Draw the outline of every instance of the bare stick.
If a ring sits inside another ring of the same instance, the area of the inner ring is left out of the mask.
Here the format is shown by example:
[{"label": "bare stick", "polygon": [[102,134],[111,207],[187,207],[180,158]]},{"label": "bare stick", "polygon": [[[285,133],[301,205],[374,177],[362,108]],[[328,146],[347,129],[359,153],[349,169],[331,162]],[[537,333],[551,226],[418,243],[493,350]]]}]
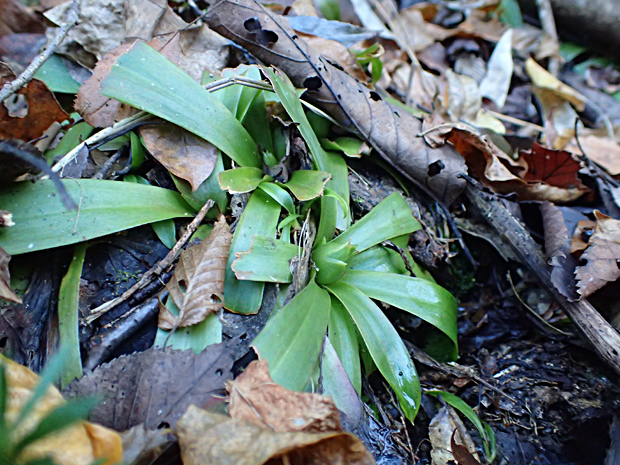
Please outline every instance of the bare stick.
[{"label": "bare stick", "polygon": [[188,226],[185,232],[166,256],[152,268],[146,272],[138,282],[120,296],[97,307],[85,318],[86,323],[90,324],[115,307],[130,298],[138,291],[150,283],[152,279],[159,275],[175,261],[184,246],[201,223],[209,209],[216,203],[212,199],[208,200]]},{"label": "bare stick", "polygon": [[559,72],[560,64],[558,41],[558,39],[556,27],[550,0],[535,0],[538,8],[539,17],[543,31],[552,39],[556,47],[553,54],[549,59],[548,72],[557,77]]},{"label": "bare stick", "polygon": [[79,5],[79,0],[72,0],[72,4],[67,12],[64,24],[58,30],[55,36],[47,48],[31,62],[29,66],[14,80],[10,83],[6,83],[0,91],[0,103],[4,101],[32,79],[34,75],[49,58],[54,52],[58,46],[64,39],[69,31],[76,23],[79,17],[78,9]]}]

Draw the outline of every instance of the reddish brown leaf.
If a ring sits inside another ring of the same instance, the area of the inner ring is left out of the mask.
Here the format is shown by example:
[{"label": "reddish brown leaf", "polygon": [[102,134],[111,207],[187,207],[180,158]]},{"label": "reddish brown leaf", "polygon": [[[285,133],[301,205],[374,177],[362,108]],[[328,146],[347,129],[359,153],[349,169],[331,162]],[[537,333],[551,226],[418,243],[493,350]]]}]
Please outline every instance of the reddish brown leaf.
[{"label": "reddish brown leaf", "polygon": [[266,359],[252,362],[236,380],[227,384],[227,389],[230,395],[229,413],[233,419],[245,421],[278,432],[309,432],[342,431],[338,411],[332,399],[328,397],[311,393],[302,393],[289,390],[275,383],[270,376]]},{"label": "reddish brown leaf", "polygon": [[22,300],[16,295],[10,287],[10,275],[8,267],[11,258],[9,254],[5,250],[0,247],[0,298],[13,302],[21,304]]},{"label": "reddish brown leaf", "polygon": [[232,378],[231,370],[233,362],[233,344],[220,344],[212,345],[197,355],[192,350],[178,351],[155,349],[120,357],[107,364],[102,365],[81,379],[70,384],[65,390],[63,394],[70,397],[80,396],[103,395],[105,399],[91,413],[90,420],[119,431],[123,431],[143,422],[148,430],[168,425],[173,426],[191,404],[206,408],[223,402],[224,383]]},{"label": "reddish brown leaf", "polygon": [[45,27],[43,21],[19,2],[14,0],[0,0],[0,37],[13,33],[41,33],[45,31]]},{"label": "reddish brown leaf", "polygon": [[166,287],[180,312],[178,316],[174,315],[163,306],[160,310],[158,326],[163,329],[169,329],[194,325],[201,322],[209,315],[222,309],[224,305],[223,295],[225,272],[232,235],[224,216],[221,216],[211,233],[203,242],[184,251],[181,255],[173,276]]},{"label": "reddish brown leaf", "polygon": [[581,258],[587,260],[586,264],[577,268],[575,275],[578,282],[578,292],[582,297],[586,297],[610,282],[616,281],[620,276],[620,269],[617,264],[620,259],[620,221],[607,216],[596,210],[594,211],[597,221],[596,229],[590,240],[587,248]]},{"label": "reddish brown leaf", "polygon": [[473,456],[465,446],[456,443],[455,439],[455,435],[457,432],[456,428],[452,433],[451,440],[451,445],[452,453],[458,465],[481,465],[479,461]]},{"label": "reddish brown leaf", "polygon": [[[40,137],[49,127],[52,123],[65,121],[68,116],[60,107],[53,94],[41,80],[33,79],[0,106],[0,138],[11,139],[18,139],[29,141]],[[0,87],[16,78],[15,74],[8,66],[0,62]],[[9,115],[13,112],[6,108],[11,108],[11,102],[16,102],[25,112],[23,117],[13,117]]]},{"label": "reddish brown leaf", "polygon": [[188,181],[194,192],[205,181],[214,169],[217,156],[217,148],[208,142],[179,127],[172,124],[165,124],[146,127],[142,127],[141,131],[146,147],[151,155],[159,161],[168,171],[177,176]]},{"label": "reddish brown leaf", "polygon": [[524,179],[535,182],[543,182],[553,186],[565,189],[585,192],[589,189],[580,181],[577,174],[581,168],[580,163],[574,159],[571,153],[563,150],[554,150],[545,148],[539,144],[535,143],[530,151],[522,151],[521,155],[528,165],[528,171],[524,174]]}]

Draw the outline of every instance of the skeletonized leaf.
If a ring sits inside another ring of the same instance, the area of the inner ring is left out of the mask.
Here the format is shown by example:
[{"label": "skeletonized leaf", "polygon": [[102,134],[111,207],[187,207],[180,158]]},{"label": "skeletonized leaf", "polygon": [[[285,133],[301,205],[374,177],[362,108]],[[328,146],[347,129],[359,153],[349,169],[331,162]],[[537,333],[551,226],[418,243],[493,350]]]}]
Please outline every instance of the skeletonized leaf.
[{"label": "skeletonized leaf", "polygon": [[173,277],[167,285],[170,295],[180,310],[179,316],[175,316],[168,310],[164,308],[160,309],[159,325],[162,329],[189,326],[202,322],[207,316],[220,310],[224,306],[223,295],[225,271],[232,235],[223,215],[218,221],[208,238],[201,243],[184,251],[181,255]]}]

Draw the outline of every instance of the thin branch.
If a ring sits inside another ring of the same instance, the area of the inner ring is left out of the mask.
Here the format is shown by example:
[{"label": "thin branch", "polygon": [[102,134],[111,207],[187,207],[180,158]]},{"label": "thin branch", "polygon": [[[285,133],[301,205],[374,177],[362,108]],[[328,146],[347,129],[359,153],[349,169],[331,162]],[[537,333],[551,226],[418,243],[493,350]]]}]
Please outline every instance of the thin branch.
[{"label": "thin branch", "polygon": [[29,66],[13,81],[4,85],[0,92],[0,103],[4,101],[32,79],[34,75],[49,58],[64,39],[71,28],[76,24],[79,17],[78,9],[79,5],[79,0],[72,0],[72,3],[66,15],[64,24],[58,30],[55,36],[47,48],[31,62]]},{"label": "thin branch", "polygon": [[185,232],[166,256],[152,268],[146,272],[138,282],[120,296],[97,307],[85,318],[86,323],[90,324],[121,303],[133,296],[136,292],[149,284],[155,277],[159,275],[176,260],[182,249],[201,223],[209,209],[216,203],[212,200],[208,200],[188,226]]}]

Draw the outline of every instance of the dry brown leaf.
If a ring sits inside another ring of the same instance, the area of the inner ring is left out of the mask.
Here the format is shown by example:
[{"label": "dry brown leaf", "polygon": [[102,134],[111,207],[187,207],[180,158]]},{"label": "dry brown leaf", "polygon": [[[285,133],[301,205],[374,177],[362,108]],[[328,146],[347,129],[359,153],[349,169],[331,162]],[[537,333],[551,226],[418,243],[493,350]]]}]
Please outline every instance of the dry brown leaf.
[{"label": "dry brown leaf", "polygon": [[217,157],[217,148],[203,139],[173,124],[167,124],[142,127],[140,131],[147,149],[151,155],[155,158],[170,172],[176,176],[188,181],[194,191],[207,179],[214,169]]},{"label": "dry brown leaf", "polygon": [[331,431],[342,431],[338,411],[332,399],[318,394],[297,392],[289,390],[275,383],[270,376],[266,359],[252,362],[239,377],[226,385],[230,396],[229,413],[233,419],[244,421],[278,432],[304,432],[311,433]]},{"label": "dry brown leaf", "polygon": [[158,324],[160,328],[169,330],[174,328],[194,325],[200,323],[209,315],[222,309],[224,305],[223,293],[224,287],[225,272],[232,235],[224,216],[222,215],[209,236],[199,244],[189,248],[182,253],[173,276],[166,287],[180,312],[178,316],[172,314],[169,310],[162,306],[160,311]]},{"label": "dry brown leaf", "polygon": [[620,258],[620,221],[603,214],[596,209],[594,213],[597,221],[595,232],[590,239],[589,244],[581,258],[587,260],[586,264],[577,268],[575,275],[578,282],[577,286],[579,294],[585,298],[608,283],[615,281],[620,277],[620,269],[618,265]]},{"label": "dry brown leaf", "polygon": [[588,247],[588,243],[596,227],[596,222],[589,220],[582,220],[577,223],[577,225],[572,235],[570,252],[578,258],[581,256],[581,252]]},{"label": "dry brown leaf", "polygon": [[[68,115],[61,108],[54,95],[41,80],[33,79],[7,100],[0,105],[0,139],[17,139],[28,141],[39,138],[54,122],[61,122],[67,119]],[[14,80],[16,76],[8,66],[0,61],[0,89],[8,82]],[[17,105],[22,111],[17,118],[10,116]]]},{"label": "dry brown leaf", "polygon": [[183,465],[278,465],[282,464],[309,465],[341,464],[356,465],[373,465],[375,461],[360,440],[352,434],[337,432],[310,433],[302,432],[277,433],[267,429],[222,415],[213,413],[191,406],[176,425]]},{"label": "dry brown leaf", "polygon": [[24,6],[19,1],[11,0],[0,0],[0,37],[14,33],[37,33],[44,32],[45,28],[40,19],[31,11]]},{"label": "dry brown leaf", "polygon": [[548,90],[572,104],[579,112],[585,110],[586,97],[558,79],[551,74],[541,66],[533,58],[528,58],[525,64],[525,68],[533,84],[538,88]]},{"label": "dry brown leaf", "polygon": [[291,28],[286,17],[277,15],[265,9],[257,1],[243,0],[234,1],[222,0],[212,6],[206,16],[206,21],[216,31],[241,45],[259,59],[280,69],[289,77],[295,86],[307,88],[303,98],[318,106],[352,131],[361,134],[381,156],[412,181],[435,197],[449,204],[457,198],[464,188],[465,182],[459,175],[467,171],[463,160],[448,144],[433,150],[418,135],[421,128],[421,120],[382,99],[380,95],[363,84],[320,55],[318,51],[306,44]]},{"label": "dry brown leaf", "polygon": [[443,465],[451,463],[455,461],[455,457],[453,453],[451,445],[454,432],[456,431],[454,440],[462,445],[479,461],[478,455],[476,451],[475,445],[467,430],[459,417],[451,406],[445,404],[433,418],[429,426],[429,439],[432,446],[431,455],[433,465]]},{"label": "dry brown leaf", "polygon": [[[122,459],[122,449],[120,437],[114,432],[101,426],[82,422],[66,428],[56,433],[46,437],[26,447],[20,458],[24,463],[30,460],[40,459],[46,456],[53,458],[55,463],[62,465],[89,465],[100,458],[105,465],[120,463]],[[0,354],[0,362],[4,365],[8,391],[8,402],[5,419],[11,422],[16,420],[21,410],[38,384],[39,378],[35,373],[5,357]],[[12,431],[10,440],[14,443],[34,430],[44,416],[65,403],[61,394],[54,386],[50,386],[41,400],[36,404],[29,417],[16,429]]]},{"label": "dry brown leaf", "polygon": [[615,141],[606,137],[600,137],[593,135],[583,135],[579,137],[579,144],[572,143],[567,146],[566,150],[578,154],[583,153],[579,145],[581,146],[585,152],[586,156],[607,170],[613,176],[620,175],[620,145]]},{"label": "dry brown leaf", "polygon": [[4,249],[0,247],[0,298],[16,303],[21,304],[22,300],[16,295],[10,287],[10,275],[8,267],[11,257]]}]

